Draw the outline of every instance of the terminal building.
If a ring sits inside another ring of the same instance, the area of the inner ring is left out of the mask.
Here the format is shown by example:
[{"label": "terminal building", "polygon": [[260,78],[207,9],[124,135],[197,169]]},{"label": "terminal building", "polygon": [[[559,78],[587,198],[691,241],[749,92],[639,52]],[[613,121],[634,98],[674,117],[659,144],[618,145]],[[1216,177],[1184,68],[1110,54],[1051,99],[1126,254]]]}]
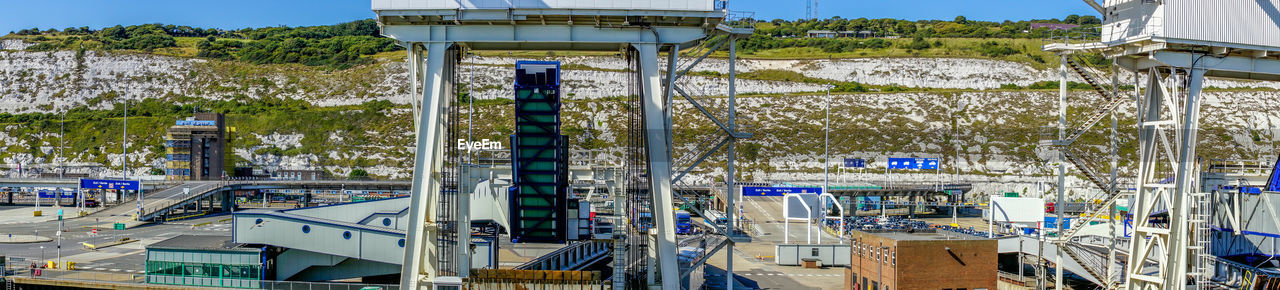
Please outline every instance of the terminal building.
[{"label": "terminal building", "polygon": [[272,280],[274,273],[273,265],[268,258],[274,254],[269,247],[249,245],[231,242],[232,237],[224,236],[182,235],[146,246],[146,281],[151,284],[235,288],[261,288],[261,280]]},{"label": "terminal building", "polygon": [[953,232],[930,229],[909,230],[875,230],[855,231],[851,232],[851,264],[846,273],[845,289],[997,289],[998,245],[997,240]]},{"label": "terminal building", "polygon": [[197,113],[191,118],[176,121],[174,126],[169,128],[166,135],[166,180],[218,180],[222,178],[224,169],[224,156],[226,144],[226,130],[224,115],[216,113]]}]

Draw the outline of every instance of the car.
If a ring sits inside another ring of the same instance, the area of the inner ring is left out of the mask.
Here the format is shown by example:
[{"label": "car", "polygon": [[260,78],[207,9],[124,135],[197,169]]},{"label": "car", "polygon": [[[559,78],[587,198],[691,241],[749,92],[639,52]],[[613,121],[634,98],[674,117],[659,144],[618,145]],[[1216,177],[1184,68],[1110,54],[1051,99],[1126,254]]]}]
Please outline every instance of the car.
[{"label": "car", "polygon": [[99,202],[94,199],[88,199],[84,200],[84,206],[87,207],[95,207],[99,206]]}]

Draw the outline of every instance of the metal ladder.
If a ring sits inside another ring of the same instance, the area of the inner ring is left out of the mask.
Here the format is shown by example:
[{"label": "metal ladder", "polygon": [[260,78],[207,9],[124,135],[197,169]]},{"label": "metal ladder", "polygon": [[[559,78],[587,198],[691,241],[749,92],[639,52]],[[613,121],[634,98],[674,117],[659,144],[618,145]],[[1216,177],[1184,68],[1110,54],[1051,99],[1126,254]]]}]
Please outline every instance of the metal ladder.
[{"label": "metal ladder", "polygon": [[1214,275],[1215,258],[1210,252],[1210,243],[1211,227],[1209,223],[1211,217],[1209,193],[1204,192],[1191,194],[1193,204],[1189,222],[1190,230],[1192,231],[1191,244],[1187,247],[1194,252],[1193,268],[1189,274],[1195,277],[1195,289],[1209,289],[1211,284],[1210,280]]},{"label": "metal ladder", "polygon": [[[625,289],[626,285],[626,272],[628,260],[627,257],[627,235],[628,221],[624,218],[617,218],[613,223],[613,230],[612,235],[614,251],[613,252],[614,269],[612,279],[612,285],[613,289]],[[614,169],[613,174],[614,184],[610,193],[609,198],[615,201],[614,208],[615,216],[625,216],[619,213],[625,213],[627,205],[618,203],[617,201],[626,201],[625,187],[623,182],[624,174],[624,170],[618,169]]]}]

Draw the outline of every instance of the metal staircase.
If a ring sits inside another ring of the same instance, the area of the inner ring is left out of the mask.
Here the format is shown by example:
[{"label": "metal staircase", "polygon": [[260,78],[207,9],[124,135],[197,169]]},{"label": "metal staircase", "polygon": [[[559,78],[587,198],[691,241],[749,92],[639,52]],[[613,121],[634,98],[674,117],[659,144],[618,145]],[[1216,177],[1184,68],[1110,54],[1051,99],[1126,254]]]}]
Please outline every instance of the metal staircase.
[{"label": "metal staircase", "polygon": [[1113,190],[1093,168],[1090,164],[1071,151],[1071,145],[1080,137],[1119,106],[1125,99],[1110,92],[1109,88],[1102,86],[1096,75],[1081,65],[1073,58],[1066,58],[1066,65],[1080,76],[1092,87],[1095,92],[1108,101],[1103,105],[1081,125],[1074,129],[1066,139],[1053,141],[1052,144],[1057,146],[1063,153],[1068,162],[1080,171],[1088,180],[1110,196],[1114,196]]},{"label": "metal staircase", "polygon": [[[1126,99],[1111,92],[1113,88],[1102,85],[1099,76],[1080,64],[1076,58],[1065,58],[1065,65],[1077,74],[1100,96],[1107,102],[1100,106],[1084,122],[1073,130],[1068,137],[1062,140],[1055,140],[1051,143],[1058,148],[1066,161],[1076,168],[1087,180],[1102,191],[1105,202],[1094,204],[1086,211],[1088,215],[1075,226],[1060,236],[1059,250],[1063,251],[1081,266],[1091,275],[1104,283],[1106,288],[1114,288],[1119,281],[1108,281],[1108,267],[1111,262],[1107,253],[1099,254],[1091,252],[1076,243],[1073,239],[1091,221],[1096,219],[1100,215],[1105,215],[1108,209],[1122,196],[1117,189],[1112,187],[1109,181],[1095,170],[1093,164],[1080,156],[1074,151],[1071,145],[1098,123],[1112,113]],[[1115,217],[1108,215],[1108,220],[1112,222]]]},{"label": "metal staircase", "polygon": [[1069,147],[1064,146],[1060,148],[1066,158],[1066,160],[1079,170],[1088,180],[1099,188],[1104,192],[1108,192],[1108,195],[1114,195],[1109,185],[1103,180],[1101,176],[1097,175],[1093,169],[1082,159],[1076,156]]},{"label": "metal staircase", "polygon": [[[1079,231],[1086,227],[1082,225],[1086,225],[1090,222],[1093,221],[1095,217],[1102,214],[1102,211],[1109,209],[1110,205],[1112,204],[1122,196],[1121,194],[1111,194],[1107,201],[1103,202],[1098,207],[1089,209],[1087,217],[1083,219],[1080,222],[1082,226],[1075,226],[1068,230],[1061,236],[1065,241],[1073,238],[1077,235]],[[1113,219],[1115,217],[1109,217],[1109,219]]]},{"label": "metal staircase", "polygon": [[1059,245],[1059,249],[1067,254],[1071,259],[1075,261],[1091,275],[1098,280],[1110,283],[1110,281],[1105,281],[1106,277],[1105,272],[1107,268],[1107,262],[1105,256],[1100,256],[1094,253],[1089,253],[1081,254],[1076,251],[1086,251],[1076,246],[1074,246],[1069,243],[1063,243]]},{"label": "metal staircase", "polygon": [[1102,86],[1095,75],[1084,68],[1071,58],[1067,58],[1067,65],[1080,76],[1090,85],[1094,92],[1095,92],[1108,102],[1102,106],[1080,126],[1076,128],[1068,138],[1064,139],[1061,145],[1068,146],[1104,118],[1126,99],[1111,93],[1107,87]]}]

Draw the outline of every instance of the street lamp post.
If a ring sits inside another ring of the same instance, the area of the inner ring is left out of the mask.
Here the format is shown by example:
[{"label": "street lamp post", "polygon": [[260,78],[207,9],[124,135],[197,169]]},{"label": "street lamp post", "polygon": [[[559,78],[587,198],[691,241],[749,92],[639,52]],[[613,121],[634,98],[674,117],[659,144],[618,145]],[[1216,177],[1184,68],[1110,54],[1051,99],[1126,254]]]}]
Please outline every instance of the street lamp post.
[{"label": "street lamp post", "polygon": [[[829,178],[830,157],[829,148],[830,122],[830,88],[828,86],[825,101],[825,114],[826,114],[824,128],[824,162],[823,166],[824,178],[823,193],[830,193]],[[822,213],[820,217],[819,227],[822,228],[826,215],[826,202],[820,198],[818,207]],[[821,244],[822,231],[820,231],[818,235],[818,243]]]},{"label": "street lamp post", "polygon": [[58,156],[59,164],[59,179],[64,178],[65,168],[64,161],[65,129],[65,116],[66,110],[64,106],[62,113],[62,120],[60,124],[60,134],[59,132],[60,139],[60,143]]}]

